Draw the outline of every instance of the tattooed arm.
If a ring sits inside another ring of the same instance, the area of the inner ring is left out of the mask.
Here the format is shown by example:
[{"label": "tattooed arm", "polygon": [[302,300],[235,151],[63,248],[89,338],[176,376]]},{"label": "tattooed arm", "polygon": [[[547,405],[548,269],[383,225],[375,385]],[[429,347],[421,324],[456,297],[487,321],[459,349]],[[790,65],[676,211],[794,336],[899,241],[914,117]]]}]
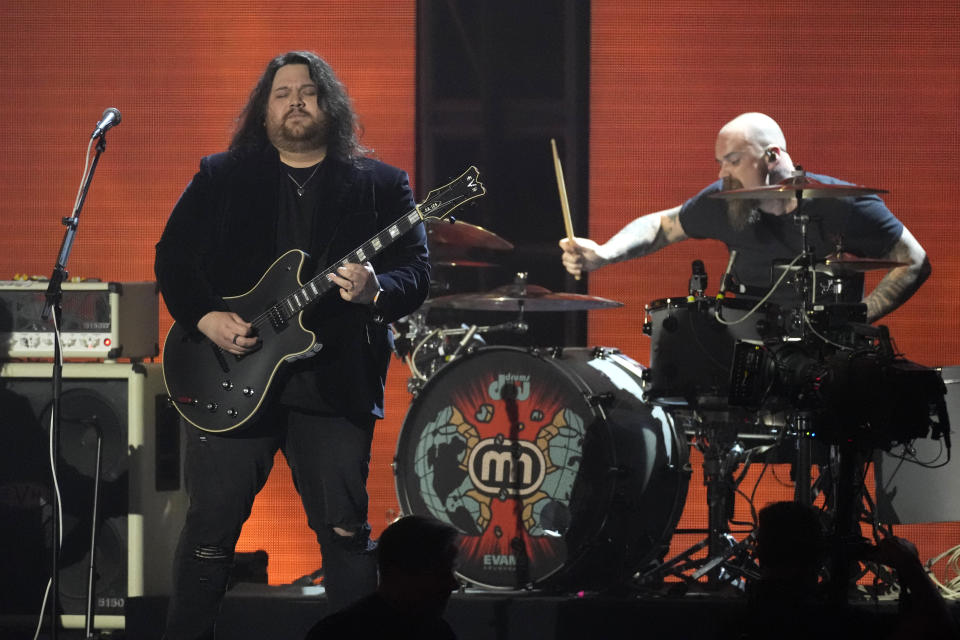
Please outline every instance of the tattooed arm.
[{"label": "tattooed arm", "polygon": [[867,305],[867,321],[872,323],[899,307],[913,295],[930,275],[931,267],[925,251],[905,226],[900,238],[884,259],[907,263],[908,265],[891,269],[878,284],[875,289],[866,296],[864,301]]},{"label": "tattooed arm", "polygon": [[680,206],[670,209],[645,215],[637,218],[628,224],[603,245],[585,238],[563,239],[559,244],[563,251],[562,260],[564,266],[571,275],[577,276],[584,271],[591,271],[609,264],[650,254],[666,246],[688,238],[679,221]]}]

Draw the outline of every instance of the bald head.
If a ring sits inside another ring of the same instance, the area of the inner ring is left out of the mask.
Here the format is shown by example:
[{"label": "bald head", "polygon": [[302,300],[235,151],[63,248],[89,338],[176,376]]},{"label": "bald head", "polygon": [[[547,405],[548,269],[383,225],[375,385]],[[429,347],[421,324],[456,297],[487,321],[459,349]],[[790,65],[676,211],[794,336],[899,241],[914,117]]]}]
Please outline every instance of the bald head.
[{"label": "bald head", "polygon": [[763,149],[770,147],[776,147],[786,151],[786,143],[784,135],[777,122],[765,114],[754,112],[740,114],[721,128],[719,134],[735,137],[741,137],[744,141]]},{"label": "bald head", "polygon": [[[725,124],[718,133],[715,148],[715,157],[720,167],[718,176],[723,182],[723,189],[754,188],[779,182],[789,176],[794,169],[793,162],[786,150],[785,138],[778,124],[770,117],[761,113],[751,112],[742,114]],[[728,213],[741,222],[735,222],[735,228],[743,221],[751,219],[753,209],[761,207],[756,201],[738,200],[728,204]],[[787,199],[768,201],[763,204],[762,210],[773,215],[778,215],[789,212],[795,205],[792,194]]]}]

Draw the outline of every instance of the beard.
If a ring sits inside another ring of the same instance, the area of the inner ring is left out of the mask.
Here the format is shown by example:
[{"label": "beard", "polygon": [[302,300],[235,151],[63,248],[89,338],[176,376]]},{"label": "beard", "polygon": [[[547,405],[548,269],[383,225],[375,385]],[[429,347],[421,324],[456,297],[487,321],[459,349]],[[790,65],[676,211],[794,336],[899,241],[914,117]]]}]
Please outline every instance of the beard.
[{"label": "beard", "polygon": [[[314,151],[327,145],[327,129],[326,122],[312,117],[304,111],[291,111],[279,122],[267,120],[266,127],[267,135],[270,141],[277,149],[288,152],[301,152]],[[295,113],[305,116],[295,123],[291,123],[289,117]]]},{"label": "beard", "polygon": [[[754,224],[760,220],[759,207],[760,201],[755,199],[733,199],[727,201],[727,215],[729,223],[735,231],[741,231]],[[724,177],[722,184],[722,189],[727,190],[744,188],[742,182],[734,178],[728,177]]]}]

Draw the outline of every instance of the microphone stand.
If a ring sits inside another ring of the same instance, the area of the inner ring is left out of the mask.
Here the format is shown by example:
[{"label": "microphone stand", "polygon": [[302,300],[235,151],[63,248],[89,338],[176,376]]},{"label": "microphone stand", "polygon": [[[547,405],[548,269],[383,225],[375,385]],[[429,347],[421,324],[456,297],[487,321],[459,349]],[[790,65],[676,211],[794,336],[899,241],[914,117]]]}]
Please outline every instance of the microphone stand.
[{"label": "microphone stand", "polygon": [[97,438],[95,472],[91,526],[91,535],[89,549],[90,559],[89,557],[85,617],[85,631],[84,640],[90,640],[96,637],[94,630],[95,620],[94,616],[93,603],[95,596],[96,581],[95,558],[99,513],[99,499],[102,456],[102,433],[97,424]]},{"label": "microphone stand", "polygon": [[41,319],[46,321],[53,311],[55,331],[52,385],[51,444],[52,473],[54,478],[52,528],[51,590],[52,596],[50,611],[50,640],[58,640],[57,612],[59,595],[59,558],[61,543],[59,532],[61,526],[60,519],[60,499],[56,481],[59,462],[59,440],[61,419],[62,369],[62,356],[59,337],[62,318],[62,283],[68,277],[67,264],[79,224],[79,218],[88,190],[101,155],[106,148],[105,135],[101,134],[98,141],[95,156],[72,215],[61,219],[63,225],[67,227],[56,263],[46,293],[46,302],[41,314]]}]

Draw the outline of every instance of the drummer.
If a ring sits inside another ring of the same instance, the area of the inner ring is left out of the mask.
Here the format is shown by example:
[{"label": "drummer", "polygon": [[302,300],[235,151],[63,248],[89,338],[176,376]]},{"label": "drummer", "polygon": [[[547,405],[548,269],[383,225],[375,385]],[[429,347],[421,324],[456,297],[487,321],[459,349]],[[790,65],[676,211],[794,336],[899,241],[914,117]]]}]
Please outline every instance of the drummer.
[{"label": "drummer", "polygon": [[[798,256],[802,247],[801,226],[790,216],[798,207],[796,196],[782,199],[728,200],[708,197],[716,192],[775,184],[791,176],[795,168],[787,151],[786,140],[777,122],[762,113],[742,113],[719,130],[714,151],[719,167],[719,179],[680,206],[637,217],[602,245],[585,238],[561,239],[563,266],[573,275],[648,254],[688,238],[708,238],[723,241],[729,250],[737,250],[732,272],[743,295],[760,297],[769,289],[773,280],[771,266],[776,260]],[[931,271],[924,248],[876,195],[854,197],[805,199],[802,212],[809,215],[808,243],[818,259],[840,249],[858,256],[905,263],[890,270],[865,298],[868,322],[874,322],[903,304],[921,286]],[[827,176],[807,174],[811,179],[828,184],[847,184]],[[783,295],[797,295],[782,285],[777,301],[784,301]],[[858,299],[863,289],[862,274],[854,291]]]}]

